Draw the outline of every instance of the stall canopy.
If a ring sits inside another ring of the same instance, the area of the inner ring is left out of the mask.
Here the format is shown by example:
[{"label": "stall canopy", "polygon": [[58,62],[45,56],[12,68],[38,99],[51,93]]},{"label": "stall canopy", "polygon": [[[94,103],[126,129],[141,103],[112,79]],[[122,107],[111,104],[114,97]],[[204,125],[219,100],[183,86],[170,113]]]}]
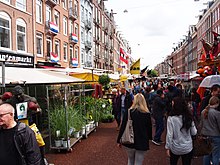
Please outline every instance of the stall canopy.
[{"label": "stall canopy", "polygon": [[[75,83],[84,82],[84,80],[73,77],[71,77],[62,73],[52,71],[43,69],[27,68],[22,68],[6,67],[5,70],[5,83],[8,84],[52,84],[71,83]],[[1,82],[2,84],[2,75],[0,75]],[[2,74],[2,67],[0,67],[0,71]]]}]

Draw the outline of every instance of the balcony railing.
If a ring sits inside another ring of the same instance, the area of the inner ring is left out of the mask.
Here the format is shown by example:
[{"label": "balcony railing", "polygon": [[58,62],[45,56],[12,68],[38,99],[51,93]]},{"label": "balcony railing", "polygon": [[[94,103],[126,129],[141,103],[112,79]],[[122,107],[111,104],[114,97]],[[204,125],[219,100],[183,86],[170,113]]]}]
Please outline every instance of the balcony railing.
[{"label": "balcony railing", "polygon": [[76,34],[72,33],[70,35],[70,42],[74,43],[74,44],[78,43],[78,38]]},{"label": "balcony railing", "polygon": [[69,18],[71,18],[75,20],[78,19],[78,15],[76,11],[77,10],[74,10],[71,6],[69,9]]},{"label": "balcony railing", "polygon": [[91,21],[87,19],[85,22],[85,25],[86,29],[91,30],[92,26]]},{"label": "balcony railing", "polygon": [[86,41],[85,43],[85,47],[87,50],[91,50],[92,46],[92,45],[91,41]]},{"label": "balcony railing", "polygon": [[53,22],[47,21],[46,24],[46,26],[48,33],[55,35],[57,35],[59,32],[59,27]]},{"label": "balcony railing", "polygon": [[46,0],[46,4],[47,4],[53,7],[57,5],[58,1],[59,0]]}]

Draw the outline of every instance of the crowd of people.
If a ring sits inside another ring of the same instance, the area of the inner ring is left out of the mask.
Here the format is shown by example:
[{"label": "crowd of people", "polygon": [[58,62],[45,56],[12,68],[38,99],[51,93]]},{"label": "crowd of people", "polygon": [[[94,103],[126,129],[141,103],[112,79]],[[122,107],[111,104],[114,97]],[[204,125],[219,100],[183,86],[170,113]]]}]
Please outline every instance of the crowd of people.
[{"label": "crowd of people", "polygon": [[[212,88],[207,90],[206,95],[202,96],[197,92],[197,88],[193,87],[190,89],[185,90],[180,82],[175,83],[172,81],[142,81],[132,82],[130,91],[124,87],[111,90],[114,95],[113,100],[113,113],[117,122],[117,130],[119,130],[117,141],[119,147],[124,146],[128,156],[128,165],[141,165],[144,159],[144,155],[149,148],[149,141],[158,146],[161,146],[163,142],[167,151],[167,155],[170,159],[170,165],[177,165],[179,157],[181,157],[183,165],[190,165],[193,157],[193,142],[192,137],[198,134],[212,139],[212,147],[213,145],[212,154],[203,156],[203,165],[210,165],[211,162],[214,165],[219,165],[220,155],[220,108],[219,104],[220,94],[220,85],[218,84],[213,85]],[[134,139],[134,144],[121,144],[121,138],[124,132],[128,117],[128,112],[130,112],[132,121],[133,119]],[[165,129],[166,126],[166,141],[162,141],[162,135]],[[152,124],[155,128],[155,132],[152,134]]]}]

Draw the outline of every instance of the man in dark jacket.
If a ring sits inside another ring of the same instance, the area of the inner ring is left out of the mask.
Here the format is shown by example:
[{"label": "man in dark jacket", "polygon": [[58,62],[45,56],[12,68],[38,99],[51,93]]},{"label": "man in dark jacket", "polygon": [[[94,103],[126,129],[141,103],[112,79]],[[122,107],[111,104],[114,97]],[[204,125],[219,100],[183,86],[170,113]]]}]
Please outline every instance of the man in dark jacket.
[{"label": "man in dark jacket", "polygon": [[14,119],[14,114],[15,112],[14,107],[7,103],[3,103],[5,104],[0,105],[0,145],[1,143],[0,152],[0,159],[1,165],[41,165],[43,162],[39,148],[36,139],[34,132],[27,126],[23,123],[17,123]]},{"label": "man in dark jacket", "polygon": [[[211,94],[210,94],[204,98],[202,100],[200,108],[200,112],[202,112],[206,107],[209,103],[209,99],[213,96],[216,96],[220,98],[220,85],[218,84],[216,84],[212,86],[211,89]],[[219,104],[218,109],[220,112],[220,106]]]},{"label": "man in dark jacket", "polygon": [[152,109],[153,113],[153,117],[155,120],[156,128],[154,137],[152,141],[154,144],[159,145],[160,145],[161,142],[162,144],[161,136],[164,130],[164,123],[165,109],[166,103],[164,99],[165,96],[162,90],[158,90],[157,93],[157,95],[155,99],[154,100]]},{"label": "man in dark jacket", "polygon": [[129,92],[128,93],[124,87],[121,88],[121,93],[119,97],[118,106],[120,113],[118,113],[118,118],[121,124],[121,121],[123,118],[125,112],[131,107],[132,103],[132,98]]}]

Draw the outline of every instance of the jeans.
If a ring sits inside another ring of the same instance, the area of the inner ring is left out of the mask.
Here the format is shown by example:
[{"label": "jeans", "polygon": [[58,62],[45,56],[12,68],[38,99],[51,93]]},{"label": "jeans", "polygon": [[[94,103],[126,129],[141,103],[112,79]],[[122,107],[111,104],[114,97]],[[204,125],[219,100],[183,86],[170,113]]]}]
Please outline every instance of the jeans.
[{"label": "jeans", "polygon": [[125,147],[126,153],[127,151],[128,159],[128,165],[142,165],[146,151],[137,150],[132,148]]},{"label": "jeans", "polygon": [[154,139],[153,138],[154,141],[159,142],[161,140],[161,136],[164,130],[164,122],[163,117],[159,117],[155,118],[156,129]]},{"label": "jeans", "polygon": [[192,102],[193,111],[193,115],[197,120],[198,116],[197,112],[198,106],[198,104],[196,102]]},{"label": "jeans", "polygon": [[216,136],[218,137],[212,137],[212,141],[213,145],[212,153],[209,155],[205,155],[203,158],[203,165],[210,165],[210,161],[212,161],[213,165],[219,165],[220,155],[220,136]]},{"label": "jeans", "polygon": [[117,116],[117,120],[118,126],[120,126],[121,122],[123,119],[123,117],[125,112],[125,108],[123,107],[121,107],[121,111],[119,112],[118,112]]},{"label": "jeans", "polygon": [[179,157],[183,158],[182,159],[182,165],[191,165],[191,160],[193,155],[193,151],[190,152],[186,154],[182,155],[177,155],[173,154],[170,150],[170,165],[177,165]]}]

